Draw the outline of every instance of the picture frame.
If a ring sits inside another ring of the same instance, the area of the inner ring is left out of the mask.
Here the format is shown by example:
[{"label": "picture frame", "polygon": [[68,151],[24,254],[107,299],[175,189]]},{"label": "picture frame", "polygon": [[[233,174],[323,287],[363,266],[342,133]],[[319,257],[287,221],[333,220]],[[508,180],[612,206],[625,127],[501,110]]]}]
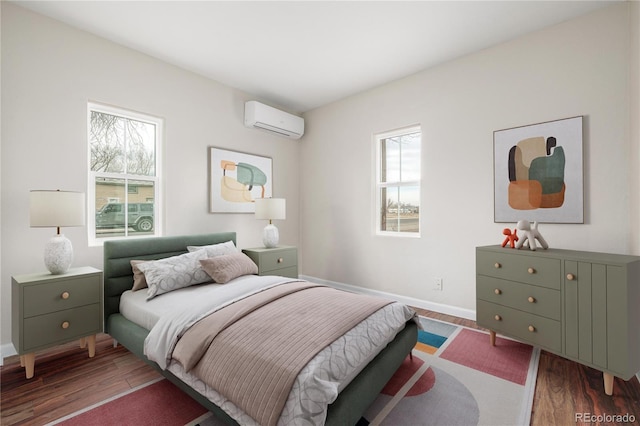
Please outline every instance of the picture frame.
[{"label": "picture frame", "polygon": [[254,199],[259,198],[272,198],[272,158],[215,147],[209,147],[209,212],[214,213],[255,213]]},{"label": "picture frame", "polygon": [[540,223],[584,223],[583,142],[583,116],[568,118],[494,131],[494,222],[516,222],[520,220],[536,221]]}]

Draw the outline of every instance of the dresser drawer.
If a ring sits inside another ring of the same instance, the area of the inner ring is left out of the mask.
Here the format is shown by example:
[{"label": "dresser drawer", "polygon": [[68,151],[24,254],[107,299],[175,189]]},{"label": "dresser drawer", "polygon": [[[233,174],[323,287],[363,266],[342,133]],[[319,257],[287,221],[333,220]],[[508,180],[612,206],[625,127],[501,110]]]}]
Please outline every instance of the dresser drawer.
[{"label": "dresser drawer", "polygon": [[560,272],[561,264],[560,259],[555,259],[537,256],[526,256],[508,253],[509,248],[503,252],[476,250],[476,270],[478,274],[502,279],[516,281],[550,288],[560,290],[561,278]]},{"label": "dresser drawer", "polygon": [[[23,339],[24,337],[24,351],[29,352],[53,344],[59,344],[89,335],[99,333],[102,329],[101,325],[100,304],[94,304],[33,317],[24,319]],[[68,323],[68,328],[63,328],[64,322]]]},{"label": "dresser drawer", "polygon": [[477,298],[490,302],[513,308],[559,321],[561,318],[561,300],[560,291],[543,287],[536,286],[479,275],[476,280],[477,285],[476,289],[477,293]]},{"label": "dresser drawer", "polygon": [[99,274],[85,276],[73,277],[64,280],[49,282],[44,282],[41,284],[24,286],[24,306],[22,307],[23,317],[27,318],[40,315],[100,302],[101,284],[101,275]]},{"label": "dresser drawer", "polygon": [[481,300],[477,300],[477,324],[488,329],[503,333],[510,336],[524,341],[534,345],[543,347],[555,352],[561,352],[561,322],[524,312],[504,306],[488,302]]},{"label": "dresser drawer", "polygon": [[288,249],[286,250],[275,250],[272,252],[268,251],[261,254],[260,258],[259,267],[261,276],[270,272],[293,267],[297,269],[297,249]]}]

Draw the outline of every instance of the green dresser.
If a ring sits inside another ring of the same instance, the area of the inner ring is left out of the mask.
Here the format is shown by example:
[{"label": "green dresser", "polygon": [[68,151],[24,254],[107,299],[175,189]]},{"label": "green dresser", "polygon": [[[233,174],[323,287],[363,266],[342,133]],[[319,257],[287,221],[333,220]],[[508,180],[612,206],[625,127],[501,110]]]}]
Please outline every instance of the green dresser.
[{"label": "green dresser", "polygon": [[505,334],[562,356],[603,371],[606,394],[613,394],[613,376],[627,380],[640,371],[640,263],[640,257],[634,256],[556,249],[536,250],[504,248],[500,246],[476,247],[476,274],[477,324],[491,330],[491,344],[495,344],[495,332]]},{"label": "green dresser", "polygon": [[259,270],[259,275],[276,275],[294,278],[298,278],[298,267],[297,248],[290,246],[280,246],[275,248],[265,248],[263,247],[245,249],[241,250],[255,262]]},{"label": "green dresser", "polygon": [[95,353],[95,334],[102,332],[102,272],[92,267],[71,268],[65,274],[55,275],[42,273],[16,276],[12,277],[12,341],[21,359],[21,365],[25,366],[27,379],[33,377],[36,351],[79,339],[82,348],[88,343],[89,356],[93,357]]}]

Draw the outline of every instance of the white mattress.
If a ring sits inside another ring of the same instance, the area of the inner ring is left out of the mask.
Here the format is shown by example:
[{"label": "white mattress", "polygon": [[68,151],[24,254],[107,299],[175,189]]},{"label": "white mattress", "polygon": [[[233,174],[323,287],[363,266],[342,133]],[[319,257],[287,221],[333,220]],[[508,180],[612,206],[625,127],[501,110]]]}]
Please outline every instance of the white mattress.
[{"label": "white mattress", "polygon": [[130,290],[124,292],[121,297],[120,302],[120,313],[126,318],[147,330],[151,330],[161,316],[174,309],[184,309],[185,306],[189,306],[196,300],[203,298],[208,298],[223,285],[211,283],[206,283],[200,285],[192,286],[160,295],[148,301],[145,299],[148,297],[146,289],[142,289],[134,292]]}]

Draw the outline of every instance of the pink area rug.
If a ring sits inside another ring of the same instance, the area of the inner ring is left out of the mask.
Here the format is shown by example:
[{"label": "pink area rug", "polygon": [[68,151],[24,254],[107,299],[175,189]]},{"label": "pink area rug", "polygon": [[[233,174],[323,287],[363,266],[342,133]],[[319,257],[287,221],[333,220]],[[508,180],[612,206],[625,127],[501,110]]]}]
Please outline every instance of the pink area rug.
[{"label": "pink area rug", "polygon": [[209,412],[194,400],[166,379],[162,379],[138,388],[132,392],[81,411],[60,422],[53,423],[64,426],[103,426],[107,425],[132,426],[173,426],[184,425]]},{"label": "pink area rug", "polygon": [[[490,346],[488,334],[444,322],[421,318],[423,329],[419,333],[419,340],[413,352],[413,359],[407,358],[357,425],[415,426],[528,425],[533,401],[539,351],[527,345],[498,337],[494,347]],[[224,424],[170,382],[163,379],[74,414],[54,423],[67,426],[82,425],[123,425],[220,426]]]},{"label": "pink area rug", "polygon": [[491,346],[487,333],[421,317],[424,330],[419,332],[418,344],[413,352],[413,360],[407,358],[373,404],[368,409],[358,426],[373,425],[406,426],[453,425],[457,426],[494,425],[529,425],[536,380],[539,351],[528,345],[498,337],[495,346]]}]

